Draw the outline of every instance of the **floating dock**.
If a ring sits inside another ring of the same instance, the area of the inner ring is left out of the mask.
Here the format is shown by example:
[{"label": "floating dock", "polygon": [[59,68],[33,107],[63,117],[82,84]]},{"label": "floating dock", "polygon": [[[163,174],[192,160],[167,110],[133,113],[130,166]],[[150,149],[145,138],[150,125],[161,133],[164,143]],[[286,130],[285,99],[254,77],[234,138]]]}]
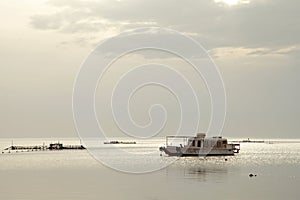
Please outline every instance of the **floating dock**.
[{"label": "floating dock", "polygon": [[134,141],[107,141],[109,142],[104,142],[104,144],[136,144],[136,142]]},{"label": "floating dock", "polygon": [[243,143],[267,143],[263,140],[250,140],[248,137],[248,139],[236,141],[232,141],[230,142]]},{"label": "floating dock", "polygon": [[14,151],[37,151],[54,150],[82,150],[87,149],[82,145],[63,145],[63,143],[56,142],[58,143],[51,143],[48,145],[41,145],[27,146],[17,145],[13,145],[4,149],[2,152],[3,154],[4,152],[5,151],[9,151],[7,152]]}]

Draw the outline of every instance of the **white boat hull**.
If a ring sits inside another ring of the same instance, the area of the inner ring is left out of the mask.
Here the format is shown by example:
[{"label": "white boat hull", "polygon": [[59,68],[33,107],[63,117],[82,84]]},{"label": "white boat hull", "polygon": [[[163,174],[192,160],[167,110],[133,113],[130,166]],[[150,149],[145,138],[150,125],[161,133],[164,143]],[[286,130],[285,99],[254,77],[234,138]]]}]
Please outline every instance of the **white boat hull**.
[{"label": "white boat hull", "polygon": [[233,153],[238,153],[238,151],[234,149],[222,149],[206,148],[208,149],[200,148],[182,148],[174,146],[170,146],[166,147],[161,147],[160,150],[165,152],[167,155],[172,156],[231,156],[235,154]]}]

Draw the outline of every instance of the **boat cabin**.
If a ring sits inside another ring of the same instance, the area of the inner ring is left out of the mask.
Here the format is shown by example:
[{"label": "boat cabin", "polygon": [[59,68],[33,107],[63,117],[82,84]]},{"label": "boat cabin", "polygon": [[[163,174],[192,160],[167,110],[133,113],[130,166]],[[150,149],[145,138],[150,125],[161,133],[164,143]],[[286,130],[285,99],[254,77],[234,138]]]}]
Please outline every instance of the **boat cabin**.
[{"label": "boat cabin", "polygon": [[61,143],[51,143],[49,146],[49,150],[59,150],[63,149],[63,144]]},{"label": "boat cabin", "polygon": [[198,133],[196,137],[193,137],[188,139],[188,144],[186,144],[190,147],[207,148],[211,147],[218,148],[225,148],[227,144],[228,144],[227,139],[223,138],[220,136],[218,136],[210,138],[205,138],[206,135],[203,133]]}]

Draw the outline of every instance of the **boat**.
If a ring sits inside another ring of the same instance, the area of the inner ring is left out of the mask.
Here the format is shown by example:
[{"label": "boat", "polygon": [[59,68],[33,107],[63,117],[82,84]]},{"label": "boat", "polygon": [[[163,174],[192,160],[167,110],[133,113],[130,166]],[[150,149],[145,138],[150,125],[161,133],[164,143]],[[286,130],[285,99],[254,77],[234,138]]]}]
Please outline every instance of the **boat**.
[{"label": "boat", "polygon": [[[195,137],[181,136],[166,136],[166,146],[160,147],[159,150],[170,156],[231,156],[239,152],[240,148],[240,143],[229,143],[226,138],[222,138],[221,136],[211,137],[206,137],[206,133],[198,133]],[[180,144],[178,145],[171,144],[176,142]]]},{"label": "boat", "polygon": [[79,150],[77,149],[82,150],[87,149],[82,145],[63,145],[62,143],[56,142],[58,143],[51,143],[48,148],[50,150]]}]

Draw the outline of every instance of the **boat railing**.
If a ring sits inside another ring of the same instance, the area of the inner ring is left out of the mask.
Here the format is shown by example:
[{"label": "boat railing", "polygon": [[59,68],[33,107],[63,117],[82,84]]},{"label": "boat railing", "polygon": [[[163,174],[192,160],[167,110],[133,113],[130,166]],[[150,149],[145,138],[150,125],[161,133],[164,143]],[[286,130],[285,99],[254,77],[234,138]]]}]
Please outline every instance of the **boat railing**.
[{"label": "boat railing", "polygon": [[166,146],[183,146],[188,144],[188,140],[194,137],[190,136],[166,136]]}]

